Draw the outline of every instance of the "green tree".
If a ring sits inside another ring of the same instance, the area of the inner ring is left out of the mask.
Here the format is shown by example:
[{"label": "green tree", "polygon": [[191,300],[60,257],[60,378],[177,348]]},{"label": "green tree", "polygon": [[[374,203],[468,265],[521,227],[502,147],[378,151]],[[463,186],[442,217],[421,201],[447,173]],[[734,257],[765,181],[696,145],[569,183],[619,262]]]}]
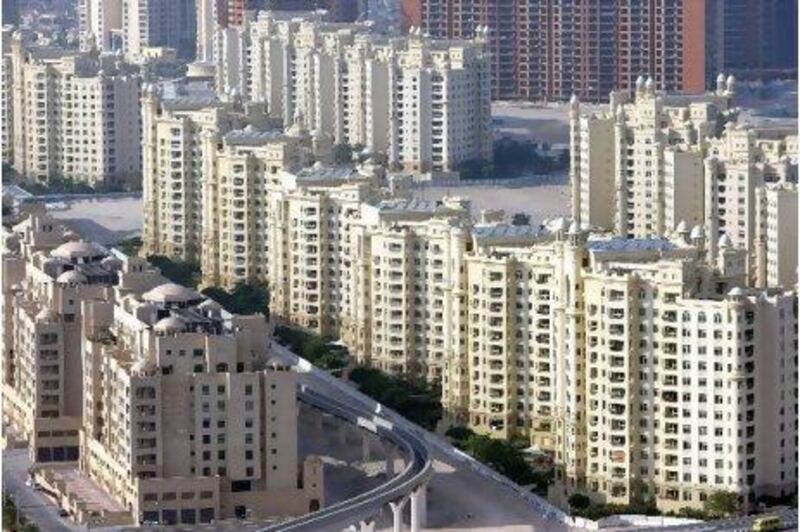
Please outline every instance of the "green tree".
[{"label": "green tree", "polygon": [[574,493],[568,498],[568,502],[571,508],[575,510],[583,510],[589,507],[591,503],[590,497],[580,493]]},{"label": "green tree", "polygon": [[736,513],[739,509],[739,501],[737,493],[726,491],[715,491],[709,495],[704,504],[704,509],[710,514],[717,516],[727,516]]},{"label": "green tree", "polygon": [[162,255],[151,255],[146,258],[151,264],[157,267],[166,278],[175,283],[193,288],[196,288],[201,279],[201,271],[199,263],[174,260]]},{"label": "green tree", "polygon": [[133,237],[121,241],[116,244],[115,247],[124,253],[129,256],[136,256],[139,252],[143,245],[142,237]]},{"label": "green tree", "polygon": [[515,226],[523,226],[530,225],[530,217],[527,213],[519,212],[513,215],[511,223]]},{"label": "green tree", "polygon": [[465,441],[475,434],[473,430],[467,427],[463,426],[455,426],[448,429],[445,433],[446,436],[458,442]]}]

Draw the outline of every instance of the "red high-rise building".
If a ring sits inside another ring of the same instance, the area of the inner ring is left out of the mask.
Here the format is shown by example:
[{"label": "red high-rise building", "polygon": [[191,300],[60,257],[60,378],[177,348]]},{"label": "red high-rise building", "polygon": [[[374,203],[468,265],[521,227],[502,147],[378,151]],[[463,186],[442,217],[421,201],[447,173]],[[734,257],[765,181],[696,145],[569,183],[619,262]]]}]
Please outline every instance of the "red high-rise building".
[{"label": "red high-rise building", "polygon": [[611,90],[632,88],[638,76],[652,77],[659,89],[702,92],[710,75],[706,72],[706,0],[405,0],[404,12],[413,15],[418,4],[421,26],[434,37],[471,37],[478,26],[488,26],[490,31],[489,47],[493,54],[493,97],[497,99],[509,98],[566,100],[574,93],[587,100],[603,101]]}]

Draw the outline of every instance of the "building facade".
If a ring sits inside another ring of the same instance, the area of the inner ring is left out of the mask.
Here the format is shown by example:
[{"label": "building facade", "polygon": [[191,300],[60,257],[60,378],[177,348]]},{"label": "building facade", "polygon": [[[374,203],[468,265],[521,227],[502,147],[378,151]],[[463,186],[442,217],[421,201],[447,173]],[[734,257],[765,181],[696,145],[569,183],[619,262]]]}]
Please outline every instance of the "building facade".
[{"label": "building facade", "polygon": [[151,523],[195,525],[223,520],[301,515],[324,505],[322,463],[312,455],[301,459],[298,451],[296,373],[270,355],[271,323],[261,314],[242,316],[230,314],[215,302],[186,287],[170,283],[143,258],[126,256],[82,240],[41,210],[34,210],[20,223],[4,233],[3,281],[4,345],[2,365],[3,419],[10,437],[28,442],[33,470],[50,488],[60,489],[53,472],[69,469],[82,478],[84,488],[108,495],[100,509],[95,495],[58,492],[59,498],[69,501],[69,510],[84,521],[97,517],[114,524]]},{"label": "building facade", "polygon": [[[144,253],[175,257],[185,261],[202,262],[202,245],[210,245],[217,251],[216,231],[211,227],[233,223],[234,219],[221,221],[228,216],[243,217],[242,202],[254,202],[266,179],[260,172],[274,173],[285,168],[295,168],[310,160],[313,151],[310,138],[293,129],[285,134],[276,131],[260,103],[244,103],[237,97],[220,99],[205,87],[189,83],[178,83],[167,87],[156,84],[145,87],[142,98],[143,150]],[[242,195],[245,176],[247,182],[248,198]],[[255,220],[258,210],[249,213]],[[210,228],[205,234],[204,224]]]},{"label": "building facade", "polygon": [[371,33],[366,24],[345,24],[324,22],[320,13],[298,14],[278,12],[262,12],[255,18],[246,20],[242,26],[226,28],[219,37],[216,62],[217,90],[224,93],[234,90],[248,100],[265,102],[271,117],[282,120],[284,127],[298,125],[333,145],[344,144],[384,156],[390,166],[421,173],[455,171],[465,161],[490,159],[488,58],[480,41],[435,41],[415,32],[407,37],[391,39]]},{"label": "building facade", "polygon": [[567,100],[574,94],[587,102],[603,101],[611,90],[632,91],[639,76],[651,77],[659,90],[699,92],[711,87],[717,71],[733,72],[743,77],[763,79],[785,76],[796,70],[797,5],[789,0],[628,0],[616,2],[600,2],[591,0],[404,0],[402,9],[406,26],[420,26],[434,38],[471,38],[488,27],[488,47],[492,56],[492,99]]},{"label": "building facade", "polygon": [[138,186],[141,178],[139,138],[140,130],[139,101],[140,79],[136,70],[111,56],[69,52],[58,49],[25,44],[17,31],[12,37],[10,56],[10,69],[4,73],[4,82],[11,99],[5,122],[9,143],[4,148],[8,163],[28,181],[46,184],[50,178],[58,177],[83,182],[92,186]]},{"label": "building facade", "polygon": [[[552,452],[565,492],[584,491],[605,502],[628,504],[641,497],[654,499],[662,510],[699,506],[714,491],[734,491],[751,504],[759,494],[783,495],[794,490],[794,425],[784,419],[793,406],[797,316],[795,292],[776,289],[749,292],[739,287],[745,280],[744,251],[728,248],[711,264],[704,237],[676,234],[670,239],[629,239],[588,236],[574,224],[545,234],[512,235],[496,227],[475,232],[476,251],[467,257],[468,387],[470,425],[480,431],[503,437],[525,434],[533,444]],[[782,379],[772,372],[780,368],[788,374]],[[763,405],[770,414],[756,414]],[[779,435],[767,442],[767,432]]]},{"label": "building facade", "polygon": [[122,31],[123,0],[81,0],[78,5],[79,27],[81,35],[81,46],[85,51],[95,48],[101,51],[109,51],[122,50]]},{"label": "building facade", "polygon": [[[792,151],[798,136],[790,126],[750,125],[738,122],[729,109],[736,85],[733,79],[719,75],[715,92],[702,95],[675,95],[656,92],[652,81],[640,79],[633,97],[612,92],[607,112],[581,113],[578,99],[573,99],[570,108],[572,217],[580,224],[610,230],[629,238],[666,235],[679,228],[684,232],[697,225],[704,227],[712,254],[717,252],[718,241],[748,250],[749,282],[754,283],[757,277],[758,197],[764,187],[797,182],[797,160]],[[789,273],[796,268],[797,255],[787,248],[783,264],[796,264],[783,269]],[[782,280],[783,286],[793,286],[797,276]]]},{"label": "building facade", "polygon": [[178,56],[189,59],[193,58],[196,50],[197,30],[197,11],[193,0],[124,0],[122,4],[122,49],[128,59],[134,62],[141,61],[148,53],[148,48],[170,48],[175,50]]}]

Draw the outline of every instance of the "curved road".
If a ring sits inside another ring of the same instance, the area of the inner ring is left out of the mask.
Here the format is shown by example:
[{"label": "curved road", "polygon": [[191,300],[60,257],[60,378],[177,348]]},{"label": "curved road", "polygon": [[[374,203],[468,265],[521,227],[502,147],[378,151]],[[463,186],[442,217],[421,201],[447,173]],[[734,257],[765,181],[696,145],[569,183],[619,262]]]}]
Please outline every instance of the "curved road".
[{"label": "curved road", "polygon": [[402,449],[409,460],[403,471],[378,487],[310,514],[263,529],[262,532],[340,530],[361,521],[370,521],[388,504],[399,500],[408,495],[418,487],[425,484],[433,474],[433,464],[426,444],[420,438],[366,409],[353,407],[326,397],[311,390],[306,385],[301,385],[298,391],[298,399],[304,402],[387,439]]},{"label": "curved road", "polygon": [[[427,528],[452,531],[482,529],[487,531],[530,532],[537,531],[559,532],[587,530],[571,523],[561,511],[520,488],[463,453],[455,449],[440,437],[424,430],[358,391],[351,385],[315,367],[282,345],[273,342],[272,352],[298,371],[298,380],[308,392],[312,388],[317,395],[354,409],[367,419],[387,419],[398,433],[422,442],[427,447],[435,472],[429,483]],[[356,524],[357,520],[353,517],[347,524]],[[296,521],[282,523],[286,527]],[[283,530],[277,527],[268,530]],[[470,489],[479,485],[481,489]]]}]

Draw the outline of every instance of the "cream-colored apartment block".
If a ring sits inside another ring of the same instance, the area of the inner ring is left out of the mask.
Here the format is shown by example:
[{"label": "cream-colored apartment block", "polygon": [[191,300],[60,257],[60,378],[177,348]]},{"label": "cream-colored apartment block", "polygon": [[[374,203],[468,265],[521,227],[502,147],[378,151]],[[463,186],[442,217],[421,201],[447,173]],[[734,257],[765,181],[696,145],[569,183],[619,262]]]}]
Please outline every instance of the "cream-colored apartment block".
[{"label": "cream-colored apartment block", "polygon": [[143,88],[142,105],[142,148],[144,227],[143,231],[144,253],[170,256],[189,261],[198,261],[200,256],[202,220],[203,133],[208,132],[214,135],[222,135],[245,124],[244,110],[232,103],[223,102],[207,92],[197,94],[179,89],[173,98],[163,98],[161,86],[148,85]]},{"label": "cream-colored apartment block", "polygon": [[788,288],[796,286],[798,278],[798,198],[797,183],[768,184],[756,189],[756,215],[757,221],[755,243],[756,285],[760,287],[773,286],[782,286]]},{"label": "cream-colored apartment block", "polygon": [[4,74],[5,88],[11,95],[10,108],[6,117],[9,146],[6,152],[14,169],[28,180],[46,184],[50,178],[61,177],[93,185],[124,185],[138,187],[140,182],[139,101],[139,75],[131,66],[122,64],[116,56],[82,53],[25,43],[20,32],[15,32],[11,38],[10,71]]},{"label": "cream-colored apartment block", "polygon": [[384,193],[380,190],[382,169],[368,165],[355,169],[317,166],[292,174],[286,173],[269,186],[270,215],[266,226],[269,250],[269,259],[266,264],[271,297],[270,308],[273,313],[325,336],[338,336],[344,310],[358,304],[352,299],[359,296],[352,288],[358,274],[360,244],[353,232],[361,217],[362,204],[373,203]]},{"label": "cream-colored apartment block", "polygon": [[301,167],[309,162],[310,155],[302,148],[300,139],[277,132],[261,132],[248,125],[245,129],[233,130],[222,136],[207,132],[203,141],[203,176],[201,196],[202,214],[202,228],[197,240],[202,240],[201,259],[204,285],[232,287],[238,283],[265,279],[268,271],[269,252],[268,235],[270,202],[268,193],[270,185],[285,169]]},{"label": "cream-colored apartment block", "polygon": [[257,17],[251,15],[241,27],[223,29],[218,33],[217,89],[225,93],[234,90],[249,100],[265,102],[271,117],[282,120],[285,127],[298,123],[327,144],[347,144],[385,155],[391,165],[417,173],[454,171],[463,161],[488,159],[490,155],[490,86],[487,57],[481,41],[438,41],[414,33],[402,38],[389,38],[371,33],[367,25],[322,22],[319,14],[293,14],[277,12],[260,12]]},{"label": "cream-colored apartment block", "polygon": [[717,239],[727,235],[733,245],[748,250],[749,283],[756,283],[757,189],[771,183],[796,182],[797,160],[791,150],[797,143],[797,135],[792,127],[738,124],[731,104],[735,91],[734,79],[719,77],[716,92],[696,96],[655,93],[650,81],[639,83],[631,101],[625,94],[612,93],[608,111],[582,114],[576,98],[570,104],[572,217],[581,225],[612,230],[624,237],[667,236],[680,225],[690,226],[702,225],[707,233],[712,256],[717,252]]},{"label": "cream-colored apartment block", "polygon": [[85,50],[96,49],[102,51],[108,51],[121,50],[122,46],[123,8],[123,0],[79,0],[78,6],[79,28],[81,35],[81,48]]},{"label": "cream-colored apartment block", "polygon": [[[628,503],[641,494],[654,496],[661,509],[697,506],[714,490],[734,491],[752,503],[759,494],[779,495],[794,492],[796,428],[784,418],[795,406],[797,313],[795,292],[743,290],[746,277],[746,252],[724,241],[713,264],[708,262],[708,248],[701,229],[673,234],[670,239],[631,239],[592,235],[564,223],[542,232],[495,226],[476,227],[474,252],[467,256],[467,355],[470,375],[468,417],[473,428],[497,436],[527,435],[537,447],[549,451],[557,463],[559,483],[568,492],[586,490],[605,502]],[[783,367],[784,379],[775,375]]]},{"label": "cream-colored apartment block", "polygon": [[680,218],[693,225],[702,217],[702,204],[679,202],[675,197],[685,188],[702,187],[691,181],[703,176],[698,171],[686,172],[684,166],[692,167],[692,161],[674,156],[674,150],[689,151],[703,144],[708,136],[713,135],[718,121],[724,119],[735,90],[733,80],[719,80],[716,92],[697,96],[656,93],[652,80],[639,78],[633,98],[621,93],[611,93],[608,111],[595,114],[581,114],[579,102],[574,97],[570,105],[571,149],[572,216],[578,223],[615,230],[619,235],[637,237],[666,234],[676,226],[666,226],[676,217],[675,208],[681,210]]},{"label": "cream-colored apartment block", "polygon": [[302,514],[322,504],[322,464],[311,457],[298,469],[296,375],[276,359],[268,359],[270,329],[264,316],[231,316],[214,302],[185,287],[167,282],[139,295],[128,295],[116,303],[96,301],[87,304],[87,336],[84,345],[84,411],[80,468],[129,510],[135,521],[193,525],[228,518],[256,518]]},{"label": "cream-colored apartment block", "polygon": [[369,282],[363,286],[367,291],[361,299],[370,307],[370,317],[367,323],[368,349],[355,353],[358,359],[389,373],[421,376],[431,382],[441,382],[447,358],[463,359],[464,298],[463,293],[463,261],[469,242],[469,203],[458,199],[446,199],[442,202],[397,199],[383,201],[365,215],[364,221],[369,225],[363,249]]},{"label": "cream-colored apartment block", "polygon": [[47,214],[35,212],[5,235],[3,265],[4,328],[3,377],[3,418],[10,427],[12,435],[28,441],[31,460],[39,463],[77,460],[79,446],[78,435],[82,413],[81,392],[82,368],[81,351],[83,318],[82,303],[89,300],[110,298],[115,290],[124,290],[133,281],[159,278],[156,272],[142,266],[143,259],[132,259],[124,262],[97,244],[79,241],[59,223]]},{"label": "cream-colored apartment block", "polygon": [[[751,283],[757,280],[757,258],[758,216],[759,208],[757,198],[761,193],[758,189],[770,185],[797,182],[797,155],[787,150],[797,140],[795,127],[778,128],[737,126],[729,122],[720,138],[710,140],[705,165],[705,224],[709,234],[727,235],[735,246],[747,249]],[[797,256],[789,246],[781,262],[797,265]],[[785,197],[793,195],[796,203],[797,190],[791,187],[785,189]]]},{"label": "cream-colored apartment block", "polygon": [[[284,135],[273,130],[261,104],[243,103],[235,96],[221,100],[205,87],[188,81],[167,86],[147,85],[142,98],[143,132],[142,149],[143,153],[144,253],[162,255],[193,262],[206,261],[208,269],[219,268],[224,260],[237,263],[243,255],[221,251],[219,239],[229,238],[231,243],[239,237],[241,221],[237,218],[245,212],[255,221],[266,203],[257,196],[264,191],[267,178],[264,174],[304,165],[310,157],[311,145],[309,137],[296,129]],[[225,275],[233,279],[233,266]]]},{"label": "cream-colored apartment block", "polygon": [[194,524],[229,518],[265,518],[306,513],[323,505],[322,463],[310,456],[298,466],[296,374],[276,358],[270,358],[271,324],[263,315],[241,316],[231,314],[193,290],[169,282],[142,258],[126,256],[93,243],[80,241],[48,215],[34,208],[25,220],[4,233],[3,282],[4,347],[2,365],[3,393],[3,420],[11,436],[27,441],[34,467],[46,471],[51,462],[73,463],[137,523]]}]

